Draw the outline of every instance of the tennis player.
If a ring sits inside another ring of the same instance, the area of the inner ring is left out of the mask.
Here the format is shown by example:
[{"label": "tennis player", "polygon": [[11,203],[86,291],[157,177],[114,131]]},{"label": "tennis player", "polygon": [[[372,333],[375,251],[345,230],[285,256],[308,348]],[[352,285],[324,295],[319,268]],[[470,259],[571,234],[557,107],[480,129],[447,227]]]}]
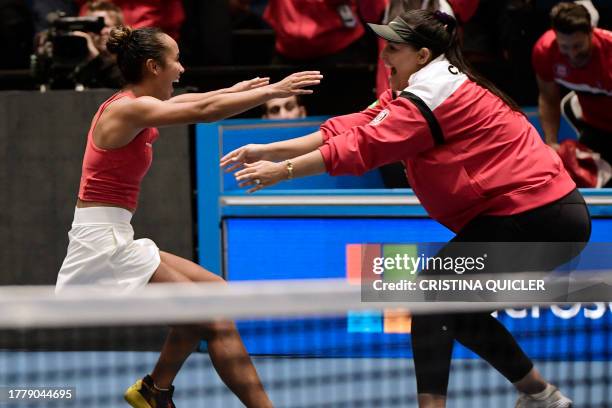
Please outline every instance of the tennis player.
[{"label": "tennis player", "polygon": [[[587,242],[590,236],[590,217],[585,202],[555,152],[545,144],[514,102],[470,69],[464,61],[458,44],[455,20],[444,13],[418,10],[402,14],[387,25],[370,25],[376,34],[388,41],[381,57],[391,71],[391,89],[382,95],[378,104],[359,113],[333,118],[325,122],[318,132],[296,139],[263,145],[247,145],[224,156],[219,163],[229,171],[239,170],[234,174],[240,185],[254,192],[284,180],[327,172],[332,175],[360,174],[384,164],[399,161],[405,164],[409,183],[429,215],[456,233],[453,242],[558,242]],[[543,378],[506,328],[489,313],[414,316],[412,322],[412,342],[420,407],[445,407],[453,345],[456,340],[481,356],[513,383],[520,394],[516,407],[570,407],[572,401]]]},{"label": "tennis player", "polygon": [[[188,94],[172,97],[174,83],[178,81],[184,69],[179,61],[179,48],[172,38],[157,29],[147,28],[133,30],[127,27],[112,29],[107,46],[109,52],[116,54],[118,65],[128,85],[101,105],[91,123],[83,162],[80,186],[67,254],[59,273],[56,288],[57,293],[70,285],[95,284],[113,291],[132,291],[150,282],[215,282],[223,279],[192,262],[161,250],[149,239],[134,240],[130,220],[137,207],[141,182],[151,165],[154,143],[158,136],[156,127],[220,120],[259,105],[270,99],[313,93],[303,88],[320,83],[321,75],[312,71],[293,74],[277,83],[269,84],[268,78],[257,78],[239,83],[230,88],[202,94]],[[153,372],[128,389],[124,397],[133,407],[142,408],[174,407],[172,400],[172,383],[182,364],[203,337],[207,340],[210,357],[221,378],[247,407],[272,407],[235,327],[232,322],[215,322],[187,328],[172,328]]]}]

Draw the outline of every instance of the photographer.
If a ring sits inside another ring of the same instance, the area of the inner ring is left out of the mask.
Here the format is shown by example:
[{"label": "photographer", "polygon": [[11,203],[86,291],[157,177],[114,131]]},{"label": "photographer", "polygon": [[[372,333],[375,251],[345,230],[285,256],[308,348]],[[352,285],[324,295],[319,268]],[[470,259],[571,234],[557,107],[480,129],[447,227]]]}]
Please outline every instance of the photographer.
[{"label": "photographer", "polygon": [[122,85],[120,72],[116,63],[115,57],[108,52],[106,48],[106,44],[109,38],[111,28],[123,24],[123,16],[120,8],[110,2],[100,1],[95,1],[88,4],[87,12],[86,16],[100,17],[104,18],[105,25],[99,33],[89,33],[81,31],[76,31],[72,34],[78,36],[85,38],[87,42],[88,54],[86,62],[78,66],[75,73],[76,82],[81,84],[89,88],[104,87],[111,88],[118,88]]}]

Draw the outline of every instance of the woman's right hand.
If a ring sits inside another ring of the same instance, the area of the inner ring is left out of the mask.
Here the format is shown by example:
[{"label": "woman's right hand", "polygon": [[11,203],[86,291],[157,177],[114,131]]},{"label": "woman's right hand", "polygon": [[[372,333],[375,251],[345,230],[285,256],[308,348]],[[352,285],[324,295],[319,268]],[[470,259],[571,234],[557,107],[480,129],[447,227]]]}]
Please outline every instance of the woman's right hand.
[{"label": "woman's right hand", "polygon": [[302,89],[311,86],[318,85],[323,77],[320,73],[320,71],[302,71],[290,75],[278,82],[268,85],[272,88],[275,98],[283,98],[298,95],[313,94],[313,91],[308,89]]},{"label": "woman's right hand", "polygon": [[269,85],[269,77],[259,78],[261,77],[257,77],[252,79],[239,82],[233,85],[232,87],[228,88],[228,92],[241,92],[250,90],[258,88]]},{"label": "woman's right hand", "polygon": [[254,163],[263,160],[270,159],[265,144],[248,144],[232,151],[224,156],[220,160],[220,166],[227,172],[236,171],[246,163]]}]

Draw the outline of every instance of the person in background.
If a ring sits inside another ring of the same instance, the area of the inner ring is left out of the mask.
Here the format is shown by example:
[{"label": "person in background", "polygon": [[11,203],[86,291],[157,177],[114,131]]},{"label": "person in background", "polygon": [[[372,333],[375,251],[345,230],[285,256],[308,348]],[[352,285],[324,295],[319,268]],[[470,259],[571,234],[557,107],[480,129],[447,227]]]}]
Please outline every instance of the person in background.
[{"label": "person in background", "polygon": [[278,98],[267,101],[263,106],[264,112],[261,118],[274,120],[291,119],[298,119],[305,118],[307,114],[306,108],[302,102],[302,99],[298,96],[291,96],[286,98]]},{"label": "person in background", "polygon": [[72,34],[86,38],[89,54],[86,62],[77,68],[75,75],[77,82],[89,88],[105,87],[108,88],[119,88],[122,84],[121,74],[116,62],[116,57],[107,51],[106,45],[108,41],[111,29],[124,23],[121,9],[113,3],[106,1],[95,1],[87,3],[87,16],[95,16],[104,18],[105,26],[100,33],[88,33],[76,31]]},{"label": "person in background", "polygon": [[[134,28],[149,27],[157,27],[169,35],[175,40],[178,41],[180,37],[180,32],[185,16],[182,0],[104,0],[113,3],[121,9],[124,17],[124,23],[129,26]],[[75,0],[80,6],[80,15],[87,15],[87,0]]]},{"label": "person in background", "polygon": [[297,2],[290,0],[270,0],[264,14],[264,19],[274,30],[276,35],[274,63],[289,64],[310,64],[325,65],[343,63],[366,63],[375,61],[375,48],[373,39],[370,35],[366,35],[365,22],[380,22],[387,0],[336,0]]},{"label": "person in background", "polygon": [[[609,117],[612,110],[612,38],[612,32],[592,27],[591,15],[583,5],[564,2],[556,5],[551,12],[552,28],[542,35],[535,45],[532,52],[532,63],[536,73],[539,92],[538,103],[539,115],[546,142],[557,149],[561,113],[578,132],[580,143],[597,153],[608,163],[612,163],[612,122]],[[562,99],[562,88],[571,91]]]}]

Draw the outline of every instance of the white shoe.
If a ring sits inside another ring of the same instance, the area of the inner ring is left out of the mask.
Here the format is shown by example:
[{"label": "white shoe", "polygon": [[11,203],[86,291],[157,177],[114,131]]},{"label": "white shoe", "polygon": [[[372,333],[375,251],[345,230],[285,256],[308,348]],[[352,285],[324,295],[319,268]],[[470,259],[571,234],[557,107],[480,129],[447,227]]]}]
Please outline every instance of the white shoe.
[{"label": "white shoe", "polygon": [[569,398],[565,396],[555,387],[549,384],[545,390],[540,393],[534,395],[530,395],[521,393],[516,403],[515,408],[571,408],[573,403]]}]

